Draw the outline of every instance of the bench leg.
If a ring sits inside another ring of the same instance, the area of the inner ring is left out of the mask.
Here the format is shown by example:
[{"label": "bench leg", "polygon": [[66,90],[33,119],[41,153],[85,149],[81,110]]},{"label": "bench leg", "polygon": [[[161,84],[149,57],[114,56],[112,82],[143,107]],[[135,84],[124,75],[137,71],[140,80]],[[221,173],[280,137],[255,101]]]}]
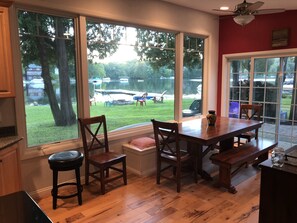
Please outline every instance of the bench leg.
[{"label": "bench leg", "polygon": [[219,171],[219,186],[223,187],[229,190],[227,191],[233,194],[237,193],[237,191],[235,187],[231,184],[232,173],[231,172],[231,167],[224,167],[220,166]]}]

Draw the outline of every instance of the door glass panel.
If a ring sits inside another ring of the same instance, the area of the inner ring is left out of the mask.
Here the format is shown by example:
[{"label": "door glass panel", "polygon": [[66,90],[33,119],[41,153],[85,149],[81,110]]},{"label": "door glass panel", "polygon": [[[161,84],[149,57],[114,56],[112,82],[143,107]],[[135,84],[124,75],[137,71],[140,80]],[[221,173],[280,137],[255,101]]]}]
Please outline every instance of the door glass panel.
[{"label": "door glass panel", "polygon": [[230,62],[230,85],[229,116],[231,117],[238,107],[240,102],[253,103],[259,103],[263,105],[263,119],[264,123],[260,131],[260,136],[278,140],[280,146],[288,148],[297,143],[296,142],[297,128],[296,124],[297,116],[296,104],[297,100],[296,93],[297,93],[296,82],[297,57],[278,57],[274,58],[260,58],[254,59],[254,79],[246,81],[252,83],[252,100],[246,95],[249,95],[242,84],[234,84],[238,83],[236,77],[240,77],[239,73],[234,75],[235,70],[239,72],[240,62]]}]

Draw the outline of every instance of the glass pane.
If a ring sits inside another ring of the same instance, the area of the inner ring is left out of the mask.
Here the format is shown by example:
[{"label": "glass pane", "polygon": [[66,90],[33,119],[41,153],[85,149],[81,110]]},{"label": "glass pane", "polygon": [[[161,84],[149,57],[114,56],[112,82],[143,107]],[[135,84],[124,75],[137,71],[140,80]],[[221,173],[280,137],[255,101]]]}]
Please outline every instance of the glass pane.
[{"label": "glass pane", "polygon": [[263,102],[264,100],[264,89],[262,88],[254,88],[253,95],[253,101],[256,102]]},{"label": "glass pane", "polygon": [[266,88],[265,97],[265,101],[268,102],[277,102],[278,94],[278,89],[268,88]]},{"label": "glass pane", "polygon": [[[265,114],[264,112],[265,117],[274,118],[270,120],[271,119],[267,119],[267,121],[275,120],[276,118],[276,111],[277,105],[275,104],[264,104],[264,110]],[[275,123],[275,121],[272,122]]]},{"label": "glass pane", "polygon": [[145,29],[140,29],[117,25],[87,21],[87,40],[89,67],[88,65],[89,79],[89,86],[90,106],[91,116],[95,116],[105,114],[107,119],[108,131],[126,128],[133,126],[148,124],[152,118],[160,120],[172,120],[174,116],[174,95],[175,35],[171,33],[161,32]]},{"label": "glass pane", "polygon": [[229,104],[229,117],[234,118],[239,118],[240,108],[240,106],[239,102],[230,101]]},{"label": "glass pane", "polygon": [[267,70],[265,71],[269,72],[273,72],[275,73],[279,71],[280,70],[279,65],[280,67],[280,58],[271,58],[267,59]]},{"label": "glass pane", "polygon": [[242,88],[241,91],[240,100],[248,101],[249,99],[249,88]]},{"label": "glass pane", "polygon": [[183,106],[182,115],[183,117],[187,117],[191,116],[200,115],[202,112],[202,98],[203,92],[202,93],[203,86],[202,88],[203,82],[203,65],[204,43],[204,39],[200,38],[193,37],[185,35],[184,38],[184,57],[183,80],[183,95],[182,108]]},{"label": "glass pane", "polygon": [[70,139],[77,138],[78,134],[76,119],[77,115],[76,78],[74,23],[73,19],[42,14],[26,11],[18,11],[19,32],[22,64],[25,108],[27,136],[28,147]]},{"label": "glass pane", "polygon": [[239,88],[230,88],[230,100],[239,100]]},{"label": "glass pane", "polygon": [[260,72],[265,72],[266,70],[266,59],[264,58],[259,58],[261,59],[256,59],[254,62],[254,71],[255,73]]}]

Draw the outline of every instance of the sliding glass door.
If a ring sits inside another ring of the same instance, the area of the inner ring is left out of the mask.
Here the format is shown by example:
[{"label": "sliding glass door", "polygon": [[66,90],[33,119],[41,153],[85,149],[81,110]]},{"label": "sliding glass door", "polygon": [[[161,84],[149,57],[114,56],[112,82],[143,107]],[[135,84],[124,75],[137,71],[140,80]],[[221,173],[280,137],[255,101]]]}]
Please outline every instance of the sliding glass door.
[{"label": "sliding glass door", "polygon": [[263,105],[263,110],[262,119],[265,123],[261,129],[260,134],[262,137],[275,139],[279,141],[279,145],[288,148],[297,143],[297,123],[296,90],[296,76],[297,60],[295,55],[290,57],[248,58],[249,59],[231,60],[230,63],[230,84],[229,107],[229,117],[238,117],[240,104],[244,103],[255,104],[259,103]]}]

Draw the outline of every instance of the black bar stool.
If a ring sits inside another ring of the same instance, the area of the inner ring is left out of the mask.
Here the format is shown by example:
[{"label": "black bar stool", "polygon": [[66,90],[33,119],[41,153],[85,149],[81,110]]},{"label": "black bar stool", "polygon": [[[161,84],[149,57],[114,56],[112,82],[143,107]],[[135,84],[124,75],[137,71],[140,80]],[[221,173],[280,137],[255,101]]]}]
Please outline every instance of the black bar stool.
[{"label": "black bar stool", "polygon": [[[80,182],[80,166],[81,168],[83,162],[84,156],[81,152],[77,151],[63,151],[65,152],[61,152],[53,154],[48,158],[49,165],[53,172],[53,188],[51,192],[53,197],[53,209],[56,209],[57,203],[57,199],[72,198],[70,197],[78,196],[78,202],[80,206],[82,203],[82,198],[81,193],[83,189],[83,188]],[[58,172],[61,171],[68,171],[70,170],[75,170],[76,176],[76,182],[70,182],[59,184],[58,183]],[[69,185],[76,185],[77,187],[77,192],[73,194],[67,195],[63,195],[63,196],[58,194],[58,188],[63,187],[61,186],[66,186]]]}]

